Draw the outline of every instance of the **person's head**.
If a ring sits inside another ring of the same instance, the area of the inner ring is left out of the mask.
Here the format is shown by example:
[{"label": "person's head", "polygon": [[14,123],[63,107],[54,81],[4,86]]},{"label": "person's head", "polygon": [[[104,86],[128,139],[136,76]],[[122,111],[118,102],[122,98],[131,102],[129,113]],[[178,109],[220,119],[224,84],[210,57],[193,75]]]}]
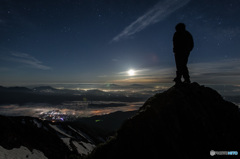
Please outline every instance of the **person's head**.
[{"label": "person's head", "polygon": [[184,23],[178,23],[175,27],[176,31],[185,31],[185,29],[186,27]]}]

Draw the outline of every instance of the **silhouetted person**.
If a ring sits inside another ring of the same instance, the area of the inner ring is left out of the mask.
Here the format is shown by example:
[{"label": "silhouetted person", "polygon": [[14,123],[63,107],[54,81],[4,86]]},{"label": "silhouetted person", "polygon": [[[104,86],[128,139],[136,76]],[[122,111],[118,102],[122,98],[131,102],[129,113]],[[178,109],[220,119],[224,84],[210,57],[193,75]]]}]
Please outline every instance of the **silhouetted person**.
[{"label": "silhouetted person", "polygon": [[180,23],[175,26],[176,31],[173,37],[173,51],[175,56],[176,68],[177,69],[176,74],[176,78],[173,80],[177,83],[176,84],[183,82],[181,81],[182,75],[184,79],[184,83],[191,83],[190,80],[189,72],[187,66],[188,58],[191,50],[193,49],[194,45],[193,39],[191,34],[185,29],[185,25],[186,24]]}]

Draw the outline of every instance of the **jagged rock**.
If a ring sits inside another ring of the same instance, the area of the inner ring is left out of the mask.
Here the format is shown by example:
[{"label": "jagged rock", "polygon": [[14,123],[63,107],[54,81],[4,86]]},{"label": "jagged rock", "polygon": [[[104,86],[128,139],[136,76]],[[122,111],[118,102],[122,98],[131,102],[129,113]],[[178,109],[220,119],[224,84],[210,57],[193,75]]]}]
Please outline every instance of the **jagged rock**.
[{"label": "jagged rock", "polygon": [[[172,87],[166,91],[158,94],[148,99],[135,116],[125,122],[114,137],[106,143],[96,148],[88,158],[92,159],[105,158],[103,159],[144,158],[152,159],[181,158],[187,159],[200,158],[210,158],[210,150],[221,151],[237,151],[240,147],[240,117],[238,107],[232,103],[224,100],[216,91],[210,88],[202,86],[196,83],[184,84]],[[227,156],[232,158],[234,156]]]}]

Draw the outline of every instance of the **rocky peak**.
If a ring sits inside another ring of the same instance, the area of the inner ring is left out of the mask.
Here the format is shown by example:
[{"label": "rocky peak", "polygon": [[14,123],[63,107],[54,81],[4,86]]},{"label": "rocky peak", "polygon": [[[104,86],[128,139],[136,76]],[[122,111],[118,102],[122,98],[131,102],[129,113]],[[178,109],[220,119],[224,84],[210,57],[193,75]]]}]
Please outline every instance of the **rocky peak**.
[{"label": "rocky peak", "polygon": [[89,157],[94,159],[101,158],[110,159],[135,158],[149,158],[153,159],[168,158],[182,158],[186,159],[199,158],[210,158],[210,150],[221,151],[237,151],[240,146],[240,117],[238,107],[232,103],[224,100],[221,95],[214,90],[196,83],[189,84],[175,85],[163,93],[159,93],[148,99],[135,116],[126,121],[111,140],[95,149]]}]

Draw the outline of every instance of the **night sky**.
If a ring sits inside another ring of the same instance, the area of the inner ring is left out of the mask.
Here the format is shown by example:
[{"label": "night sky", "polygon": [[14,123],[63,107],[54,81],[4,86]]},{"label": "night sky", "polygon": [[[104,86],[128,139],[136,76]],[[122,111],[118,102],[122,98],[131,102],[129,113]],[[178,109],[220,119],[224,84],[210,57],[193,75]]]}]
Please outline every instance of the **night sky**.
[{"label": "night sky", "polygon": [[171,83],[175,75],[175,66],[172,48],[172,39],[177,23],[182,22],[186,24],[186,28],[194,38],[195,46],[189,58],[189,68],[191,80],[204,84],[240,84],[240,0],[20,0],[0,0],[0,85],[6,86],[11,85],[37,84],[44,83],[143,83]]}]

